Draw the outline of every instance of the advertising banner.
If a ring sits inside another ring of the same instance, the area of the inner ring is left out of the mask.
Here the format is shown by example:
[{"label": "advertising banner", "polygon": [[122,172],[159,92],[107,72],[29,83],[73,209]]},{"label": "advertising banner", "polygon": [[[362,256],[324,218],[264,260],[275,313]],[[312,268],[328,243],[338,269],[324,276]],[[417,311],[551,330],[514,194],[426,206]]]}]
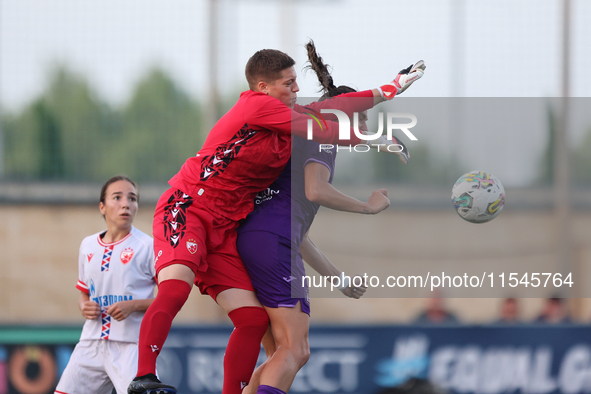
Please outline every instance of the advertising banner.
[{"label": "advertising banner", "polygon": [[[297,375],[290,392],[295,393],[375,393],[400,384],[412,377],[421,377],[452,393],[591,393],[591,330],[589,326],[566,325],[560,326],[522,325],[511,326],[313,326],[310,332],[311,355],[309,361]],[[26,393],[31,394],[52,393],[78,339],[79,329],[67,328],[50,328],[28,329],[0,328],[0,394]],[[158,371],[162,380],[177,387],[180,393],[221,393],[223,378],[223,356],[232,328],[228,326],[206,327],[173,327],[158,362]],[[259,364],[265,360],[264,352],[260,351]]]}]

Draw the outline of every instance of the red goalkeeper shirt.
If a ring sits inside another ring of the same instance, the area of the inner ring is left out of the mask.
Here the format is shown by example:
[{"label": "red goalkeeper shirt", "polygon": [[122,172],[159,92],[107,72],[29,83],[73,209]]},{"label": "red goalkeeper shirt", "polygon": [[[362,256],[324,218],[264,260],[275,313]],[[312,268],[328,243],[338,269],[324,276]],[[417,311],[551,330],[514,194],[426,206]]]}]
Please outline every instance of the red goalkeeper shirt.
[{"label": "red goalkeeper shirt", "polygon": [[[279,175],[288,161],[291,154],[291,133],[306,139],[309,116],[302,113],[307,107],[319,112],[323,108],[339,109],[351,117],[353,112],[360,112],[373,107],[373,93],[369,91],[350,93],[320,102],[316,102],[304,107],[297,105],[292,110],[280,101],[263,93],[250,91],[242,92],[237,103],[218,121],[210,132],[202,148],[195,157],[188,158],[178,173],[169,181],[170,185],[193,197],[195,201],[228,218],[236,221],[244,218],[253,210],[253,200],[258,192],[267,188]],[[339,126],[337,122],[327,121],[323,130],[313,121],[313,139],[320,143],[353,145],[363,143],[351,130],[351,139],[338,141]],[[348,100],[354,96],[356,100]]]}]

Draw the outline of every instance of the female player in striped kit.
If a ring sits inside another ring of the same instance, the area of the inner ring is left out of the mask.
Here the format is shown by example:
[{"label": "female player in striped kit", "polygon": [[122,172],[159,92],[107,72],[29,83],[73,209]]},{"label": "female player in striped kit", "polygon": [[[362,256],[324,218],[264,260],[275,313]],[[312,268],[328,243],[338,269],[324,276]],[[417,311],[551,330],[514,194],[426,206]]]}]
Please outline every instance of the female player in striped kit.
[{"label": "female player in striped kit", "polygon": [[57,386],[55,393],[64,394],[110,394],[114,386],[118,394],[125,394],[130,380],[136,375],[138,354],[137,345],[142,316],[154,299],[155,279],[153,241],[151,237],[131,226],[138,210],[139,193],[135,183],[125,176],[116,176],[106,181],[101,190],[99,208],[106,222],[107,230],[85,238],[82,242],[79,254],[79,278],[76,287],[80,291],[79,306],[81,313],[86,319],[79,342],[76,346]]},{"label": "female player in striped kit", "polygon": [[[342,276],[342,272],[332,264],[312,242],[307,234],[320,205],[333,209],[355,213],[376,214],[387,208],[390,202],[384,189],[374,191],[365,203],[342,193],[331,185],[334,172],[336,148],[322,150],[317,142],[294,137],[291,158],[278,179],[264,192],[256,197],[254,210],[241,225],[238,230],[237,247],[260,301],[270,317],[272,339],[269,334],[263,341],[269,359],[254,374],[244,393],[271,394],[283,394],[288,391],[298,370],[307,362],[309,355],[308,335],[310,310],[308,288],[301,285],[305,273],[302,258],[323,276]],[[317,74],[326,98],[356,91],[346,86],[335,86],[326,66],[316,52],[314,44],[310,42],[306,45],[310,67]],[[350,286],[341,288],[344,294],[353,298],[359,298],[365,291],[364,287],[357,288]],[[397,153],[404,164],[409,159],[406,149],[397,138],[396,142],[404,149]],[[366,131],[366,113],[361,113],[359,129]],[[413,66],[424,69],[424,63],[420,62]]]}]

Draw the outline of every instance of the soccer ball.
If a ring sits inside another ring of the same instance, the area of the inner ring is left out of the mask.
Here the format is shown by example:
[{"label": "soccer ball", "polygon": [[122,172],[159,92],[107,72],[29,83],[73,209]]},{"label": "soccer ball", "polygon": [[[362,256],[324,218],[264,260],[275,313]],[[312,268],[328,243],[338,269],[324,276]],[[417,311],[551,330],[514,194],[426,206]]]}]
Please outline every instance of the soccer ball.
[{"label": "soccer ball", "polygon": [[485,223],[495,218],[501,211],[504,205],[505,199],[505,191],[500,181],[494,176],[488,173],[481,171],[471,171],[458,179],[454,185],[452,191],[452,202],[455,209],[459,216],[465,220],[472,223]]}]

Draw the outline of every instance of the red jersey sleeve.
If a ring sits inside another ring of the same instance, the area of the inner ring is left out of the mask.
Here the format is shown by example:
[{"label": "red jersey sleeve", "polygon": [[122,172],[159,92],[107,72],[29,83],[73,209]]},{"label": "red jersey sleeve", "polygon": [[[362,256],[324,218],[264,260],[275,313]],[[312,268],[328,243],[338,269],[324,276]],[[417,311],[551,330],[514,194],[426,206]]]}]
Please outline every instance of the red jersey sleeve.
[{"label": "red jersey sleeve", "polygon": [[79,279],[75,287],[79,290],[87,294],[89,294],[89,290],[87,285],[83,282],[80,280]]},{"label": "red jersey sleeve", "polygon": [[[275,98],[261,94],[252,96],[251,100],[261,100],[258,105],[248,106],[255,109],[252,113],[246,116],[248,124],[280,133],[295,135],[305,139],[307,138],[307,133],[309,116],[298,112],[302,107],[298,106],[294,111]],[[361,144],[365,143],[354,134],[352,127],[349,131],[350,139],[339,140],[339,123],[331,121],[326,121],[323,128],[315,122],[312,122],[313,128],[313,138],[316,142],[329,144],[352,145]],[[345,97],[338,101],[328,100],[325,104],[319,103],[318,109],[325,108],[336,108],[352,115],[352,112],[364,110],[373,106],[373,95],[370,91],[366,91],[362,97],[368,98],[367,92],[371,93],[371,105],[369,100],[354,100],[345,100]]]},{"label": "red jersey sleeve", "polygon": [[[348,117],[352,118],[354,112],[362,112],[371,108],[374,106],[374,100],[373,93],[370,89],[365,91],[346,93],[333,97],[333,98],[311,103],[305,106],[320,112],[321,109],[337,109],[346,113]],[[302,107],[296,104],[295,110],[299,113]]]}]

